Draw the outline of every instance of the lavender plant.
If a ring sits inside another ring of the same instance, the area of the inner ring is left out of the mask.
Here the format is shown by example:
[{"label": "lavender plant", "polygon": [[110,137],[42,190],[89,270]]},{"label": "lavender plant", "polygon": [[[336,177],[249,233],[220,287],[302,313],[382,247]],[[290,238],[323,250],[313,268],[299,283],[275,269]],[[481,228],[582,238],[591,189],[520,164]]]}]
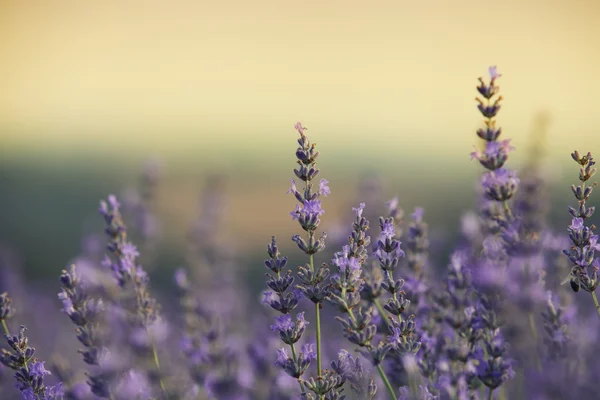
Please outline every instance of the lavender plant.
[{"label": "lavender plant", "polygon": [[[360,307],[361,292],[365,284],[362,269],[368,258],[368,248],[371,241],[367,233],[369,226],[368,220],[362,216],[365,204],[361,203],[358,208],[353,208],[356,214],[352,232],[341,252],[336,253],[332,263],[337,268],[337,273],[331,279],[331,291],[327,299],[339,309],[348,318],[335,317],[342,323],[344,336],[353,344],[363,349],[363,353],[377,369],[391,397],[395,399],[396,395],[381,364],[392,346],[384,340],[379,340],[376,345],[372,342],[377,330],[376,324],[372,323],[373,305],[369,303],[368,307]],[[355,383],[351,387],[371,399],[375,395],[377,388],[373,380],[365,382],[366,387],[361,388]],[[379,296],[373,296],[375,290],[373,286],[367,284],[371,299],[375,300]],[[344,361],[340,358],[340,364],[348,363],[353,364],[359,361],[354,362],[349,359]],[[340,356],[348,359],[347,352],[342,352]]]},{"label": "lavender plant", "polygon": [[287,264],[287,257],[281,257],[278,247],[274,236],[268,247],[269,259],[265,261],[265,266],[272,272],[267,274],[267,285],[272,291],[264,291],[264,303],[283,315],[275,318],[275,322],[271,327],[272,331],[277,333],[282,342],[288,346],[291,352],[291,358],[284,347],[278,350],[276,363],[289,375],[298,380],[302,394],[306,394],[306,389],[302,377],[312,360],[316,359],[316,354],[310,344],[305,345],[299,355],[296,350],[296,344],[302,337],[308,323],[304,318],[304,313],[298,313],[294,321],[290,313],[297,307],[299,300],[299,291],[289,290],[295,279],[289,269],[283,276],[282,272]]},{"label": "lavender plant", "polygon": [[74,265],[68,270],[63,270],[60,279],[62,289],[58,296],[63,304],[63,312],[65,312],[76,327],[76,336],[78,340],[85,348],[79,351],[82,355],[84,362],[89,365],[91,369],[88,373],[88,384],[95,395],[102,398],[111,398],[111,383],[115,380],[116,371],[106,367],[102,368],[101,364],[108,351],[104,344],[106,340],[100,328],[100,321],[104,308],[102,300],[90,298],[78,274]]},{"label": "lavender plant", "polygon": [[20,327],[18,335],[11,335],[7,325],[6,320],[14,316],[15,311],[12,307],[12,301],[6,292],[0,295],[0,319],[4,332],[5,339],[7,343],[12,351],[2,348],[0,354],[0,362],[7,367],[15,371],[15,386],[21,393],[23,400],[63,400],[64,394],[61,382],[51,387],[44,384],[44,377],[52,373],[44,368],[45,362],[38,359],[35,355],[36,349],[29,346],[29,340],[25,333],[27,329],[23,326]]},{"label": "lavender plant", "polygon": [[563,251],[573,265],[568,280],[574,292],[581,290],[591,293],[597,312],[600,317],[600,305],[594,291],[598,285],[598,270],[600,266],[598,259],[594,259],[595,251],[600,250],[598,242],[598,235],[594,235],[595,225],[587,226],[585,221],[594,215],[595,207],[587,207],[587,202],[596,183],[590,184],[586,188],[586,184],[597,171],[591,153],[582,156],[575,150],[570,156],[580,165],[579,179],[582,184],[578,186],[572,185],[571,189],[579,204],[577,210],[569,205],[569,212],[573,219],[571,224],[568,228],[570,239],[573,245],[568,249]]},{"label": "lavender plant", "polygon": [[[163,393],[167,396],[167,390],[162,377],[156,344],[166,339],[168,333],[166,324],[160,317],[157,301],[150,295],[148,288],[149,277],[135,259],[140,255],[135,246],[127,240],[127,231],[119,211],[120,205],[115,196],[108,196],[108,202],[102,200],[99,212],[104,218],[106,225],[105,232],[109,240],[107,248],[112,257],[107,255],[102,263],[104,267],[111,270],[121,290],[118,296],[115,310],[120,321],[121,327],[126,333],[130,348],[143,365],[154,364],[154,370],[145,367],[151,379],[158,382]],[[140,372],[134,371],[129,374],[130,381],[143,378],[138,376]]]},{"label": "lavender plant", "polygon": [[[479,182],[481,196],[478,212],[463,220],[464,239],[453,248],[447,266],[437,265],[437,250],[430,241],[422,207],[405,220],[397,198],[388,202],[376,236],[371,237],[368,217],[381,214],[377,207],[366,209],[364,198],[379,202],[383,180],[369,179],[362,185],[346,243],[338,233],[333,252],[325,248],[326,234],[318,234],[324,212],[320,198],[331,193],[327,180],[316,181],[320,172],[316,165],[319,154],[300,122],[295,125],[298,137],[296,177],[289,191],[298,202],[290,214],[303,231],[291,238],[307,259],[294,270],[274,236],[267,246],[266,275],[262,315],[257,315],[244,297],[253,290],[236,264],[231,237],[221,241],[228,216],[223,210],[222,180],[211,180],[203,194],[202,212],[190,235],[189,252],[181,257],[189,269],[175,271],[175,282],[180,295],[178,309],[167,295],[157,300],[123,219],[133,218],[143,238],[151,238],[149,203],[155,186],[156,170],[144,175],[141,193],[128,211],[112,195],[99,206],[108,240],[107,254],[100,264],[98,251],[85,252],[60,274],[59,299],[76,335],[52,334],[53,322],[32,325],[23,315],[37,313],[25,300],[43,290],[10,290],[17,304],[27,312],[18,315],[29,329],[10,335],[14,306],[7,293],[0,294],[0,320],[7,344],[1,351],[0,397],[8,399],[7,381],[24,400],[93,400],[214,400],[286,399],[333,400],[382,398],[420,400],[534,399],[597,398],[595,356],[600,338],[595,315],[564,294],[549,265],[570,262],[567,281],[574,292],[590,292],[599,316],[600,308],[595,291],[598,285],[598,238],[591,220],[595,209],[587,204],[595,184],[590,181],[596,170],[592,155],[571,154],[579,165],[579,184],[570,187],[579,205],[568,209],[572,219],[568,229],[570,247],[557,256],[558,241],[550,231],[543,169],[530,165],[521,182],[506,164],[513,147],[503,139],[496,118],[501,107],[497,68],[489,68],[489,79],[480,78],[478,105],[485,126],[476,131],[485,147],[470,154],[486,169]],[[51,386],[48,371],[29,341],[45,344],[46,336],[80,342],[78,346],[57,347],[60,357],[47,358],[57,383]],[[0,256],[0,288],[12,284]],[[316,254],[332,261],[319,264]],[[167,319],[172,310],[181,314]]]},{"label": "lavender plant", "polygon": [[305,231],[307,236],[306,240],[299,235],[295,235],[291,238],[297,245],[309,258],[309,263],[298,268],[299,288],[306,297],[315,304],[317,379],[323,379],[322,372],[321,331],[320,311],[323,302],[328,294],[328,286],[325,281],[329,275],[329,270],[326,265],[315,267],[314,255],[325,248],[326,233],[322,234],[320,238],[316,239],[315,233],[320,223],[320,217],[324,212],[321,206],[320,196],[328,196],[331,192],[326,179],[321,179],[318,189],[314,188],[312,182],[320,172],[316,165],[316,160],[319,155],[315,144],[311,144],[304,132],[306,130],[299,121],[294,127],[300,135],[298,142],[299,146],[296,152],[298,167],[294,172],[297,178],[304,182],[302,193],[297,190],[294,180],[291,180],[292,186],[288,192],[293,194],[299,204],[296,204],[296,209],[290,213],[293,220],[297,220],[301,228]]},{"label": "lavender plant", "polygon": [[[377,249],[374,254],[383,273],[384,277],[381,287],[390,295],[383,307],[386,312],[390,314],[385,319],[391,334],[387,339],[396,356],[403,362],[406,356],[411,357],[419,351],[421,342],[416,333],[415,315],[411,314],[406,317],[405,312],[412,302],[405,297],[406,293],[402,289],[405,281],[401,279],[395,279],[394,272],[398,266],[400,257],[404,257],[406,253],[400,248],[401,242],[397,240],[393,218],[387,218],[379,217],[380,234],[377,243]],[[410,377],[411,391],[415,395],[416,390]],[[384,374],[380,372],[388,389],[390,385],[384,378]]]},{"label": "lavender plant", "polygon": [[508,202],[516,192],[519,181],[515,172],[504,167],[510,152],[515,149],[510,144],[510,139],[497,141],[502,131],[495,119],[501,107],[502,96],[496,96],[500,90],[496,80],[501,76],[495,66],[489,68],[490,79],[488,83],[481,78],[477,90],[484,99],[477,97],[478,109],[483,116],[485,127],[477,130],[477,136],[485,141],[485,147],[484,151],[477,150],[471,153],[471,158],[478,160],[487,171],[482,175],[481,185],[488,199],[502,204],[504,210],[503,214],[491,216],[499,223],[505,226],[509,224],[514,218]]},{"label": "lavender plant", "polygon": [[192,285],[183,269],[179,269],[176,273],[176,283],[181,292],[181,305],[184,311],[184,327],[185,333],[181,339],[180,347],[186,358],[190,375],[193,381],[197,386],[199,391],[203,391],[212,398],[227,399],[244,399],[244,389],[238,379],[238,356],[234,350],[227,346],[224,330],[217,315],[205,307],[198,299]]}]

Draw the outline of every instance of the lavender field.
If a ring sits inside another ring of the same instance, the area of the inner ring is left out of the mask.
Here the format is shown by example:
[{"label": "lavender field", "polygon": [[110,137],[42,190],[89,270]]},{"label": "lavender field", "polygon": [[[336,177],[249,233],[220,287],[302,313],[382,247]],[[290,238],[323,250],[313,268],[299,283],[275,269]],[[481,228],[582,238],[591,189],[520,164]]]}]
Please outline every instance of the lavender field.
[{"label": "lavender field", "polygon": [[0,400],[599,400],[600,304],[598,298],[600,258],[597,170],[600,117],[598,110],[600,47],[600,3],[596,0],[413,1],[263,0],[27,1],[0,2],[0,382]]},{"label": "lavender field", "polygon": [[[518,171],[508,162],[515,149],[501,127],[502,100],[499,83],[504,78],[494,65],[476,85],[475,109],[483,120],[471,138],[476,147],[470,154],[475,180],[460,191],[460,198],[472,205],[454,219],[430,220],[427,208],[405,209],[399,197],[384,198],[384,182],[376,175],[366,176],[356,191],[344,190],[319,166],[329,151],[315,143],[321,132],[300,122],[288,125],[290,190],[269,193],[270,201],[286,205],[290,234],[264,230],[273,212],[260,214],[251,238],[228,233],[224,226],[233,207],[227,197],[227,177],[218,174],[207,177],[201,191],[200,206],[176,240],[164,236],[165,222],[155,210],[160,186],[165,184],[164,164],[152,159],[143,166],[142,174],[118,195],[108,193],[98,201],[96,231],[84,234],[81,249],[66,260],[44,260],[44,282],[24,276],[18,252],[7,245],[2,249],[0,319],[5,336],[1,356],[0,383],[2,399],[440,399],[597,399],[595,358],[600,307],[596,294],[600,246],[593,222],[595,162],[590,152],[565,149],[565,158],[571,157],[570,182],[559,189],[573,196],[559,205],[556,220],[566,221],[562,227],[551,220],[551,188],[556,182],[544,171],[543,135],[532,137],[525,161]],[[242,200],[237,213],[241,218],[258,208]],[[429,207],[444,207],[444,195],[427,200]],[[335,220],[327,233],[320,224],[332,213]],[[249,250],[244,241],[263,243],[262,249]],[[452,230],[435,230],[435,224],[453,224]],[[329,198],[346,197],[334,207]]]}]

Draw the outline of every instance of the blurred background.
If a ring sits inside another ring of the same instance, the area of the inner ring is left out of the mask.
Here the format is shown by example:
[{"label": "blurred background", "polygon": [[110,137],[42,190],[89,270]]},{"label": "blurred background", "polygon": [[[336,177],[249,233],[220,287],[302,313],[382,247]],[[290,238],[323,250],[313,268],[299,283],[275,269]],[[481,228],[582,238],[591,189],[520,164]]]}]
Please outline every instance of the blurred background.
[{"label": "blurred background", "polygon": [[[0,239],[4,263],[20,271],[28,280],[58,288],[57,275],[79,253],[90,234],[103,234],[103,221],[97,213],[98,201],[111,193],[135,200],[145,162],[153,159],[161,171],[148,206],[161,229],[152,274],[155,285],[168,285],[175,267],[185,264],[184,240],[198,219],[207,191],[219,190],[222,213],[220,224],[245,271],[261,270],[267,243],[275,233],[286,253],[299,255],[288,238],[299,229],[287,213],[294,208],[294,199],[285,193],[293,173],[297,134],[292,125],[300,119],[320,151],[321,177],[329,179],[332,195],[325,200],[324,230],[332,232],[348,226],[352,206],[373,198],[373,210],[381,210],[385,200],[397,195],[401,206],[411,213],[415,205],[423,206],[433,234],[450,247],[462,213],[475,205],[475,184],[483,169],[469,158],[482,120],[474,102],[478,77],[486,75],[489,65],[498,65],[504,105],[497,120],[517,150],[507,165],[517,169],[531,157],[543,156],[543,169],[551,184],[552,222],[561,231],[569,222],[566,206],[572,202],[568,185],[576,179],[577,169],[568,154],[574,149],[594,152],[599,147],[598,78],[600,4],[593,0],[545,0],[486,2],[466,0],[347,2],[205,1],[84,2],[66,1],[1,2],[0,13]],[[256,285],[261,285],[262,274],[256,274]]]}]

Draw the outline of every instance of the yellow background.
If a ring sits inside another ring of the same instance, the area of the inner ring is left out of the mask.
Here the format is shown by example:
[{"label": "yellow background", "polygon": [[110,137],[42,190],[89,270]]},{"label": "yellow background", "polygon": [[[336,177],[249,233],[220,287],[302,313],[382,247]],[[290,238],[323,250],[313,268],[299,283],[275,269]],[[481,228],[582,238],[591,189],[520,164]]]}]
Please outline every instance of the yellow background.
[{"label": "yellow background", "polygon": [[262,145],[287,147],[295,122],[301,119],[325,146],[342,146],[360,141],[371,152],[406,155],[439,149],[439,156],[454,158],[450,152],[467,153],[475,142],[473,132],[480,120],[473,101],[476,78],[485,74],[488,66],[496,63],[504,75],[500,82],[506,101],[498,120],[518,147],[539,111],[548,111],[553,118],[549,140],[551,153],[562,158],[571,147],[597,146],[600,48],[600,3],[594,0],[506,1],[439,0],[411,1],[278,1],[3,1],[0,7],[0,129],[3,157],[42,156],[49,159],[83,153],[96,156],[108,150],[121,154],[144,153],[194,158],[202,154],[212,158]]}]

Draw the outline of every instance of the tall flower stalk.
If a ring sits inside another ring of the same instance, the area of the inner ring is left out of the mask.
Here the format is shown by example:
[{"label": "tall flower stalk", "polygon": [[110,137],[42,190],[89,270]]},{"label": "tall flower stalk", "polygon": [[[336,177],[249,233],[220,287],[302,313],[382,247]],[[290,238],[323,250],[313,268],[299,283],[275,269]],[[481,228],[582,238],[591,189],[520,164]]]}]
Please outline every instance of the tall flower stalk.
[{"label": "tall flower stalk", "polygon": [[[387,336],[387,341],[395,356],[403,362],[412,358],[419,350],[422,342],[416,333],[416,316],[412,314],[406,316],[406,311],[412,302],[405,297],[406,293],[402,289],[405,283],[404,279],[395,279],[394,273],[399,264],[399,258],[406,256],[401,247],[401,243],[397,237],[393,218],[387,218],[379,217],[380,234],[377,243],[377,250],[373,253],[383,273],[383,281],[381,286],[390,296],[382,308],[388,313],[389,329],[391,335]],[[409,377],[410,392],[415,396],[418,390],[413,378]],[[386,381],[383,372],[379,366],[381,376],[389,390],[390,383]]]},{"label": "tall flower stalk", "polygon": [[38,359],[35,355],[36,349],[29,346],[29,340],[26,334],[26,327],[21,325],[18,335],[11,335],[6,320],[12,318],[15,313],[11,299],[6,292],[0,295],[0,320],[4,333],[5,339],[11,350],[1,349],[0,354],[0,362],[7,367],[15,371],[15,386],[21,393],[22,399],[27,400],[62,400],[64,396],[63,384],[61,382],[53,386],[45,386],[44,381],[44,377],[52,373],[44,368],[45,362]]},{"label": "tall flower stalk", "polygon": [[306,233],[306,240],[299,235],[295,235],[291,238],[297,245],[309,258],[309,263],[300,267],[298,274],[300,281],[299,287],[306,297],[314,303],[315,313],[316,336],[317,374],[319,378],[322,374],[322,356],[320,310],[323,302],[327,295],[327,286],[324,282],[330,274],[327,266],[315,267],[314,255],[325,248],[326,233],[322,234],[320,238],[316,239],[315,233],[320,223],[320,216],[325,212],[321,207],[320,195],[326,196],[330,194],[327,180],[321,178],[318,189],[314,187],[313,181],[320,172],[316,165],[316,160],[319,155],[315,144],[310,142],[304,131],[306,130],[299,121],[294,127],[300,135],[298,142],[299,146],[296,151],[298,167],[294,171],[297,178],[304,182],[304,187],[301,192],[297,190],[295,180],[291,180],[292,185],[288,192],[293,194],[299,204],[296,204],[296,209],[290,213],[293,220],[298,220],[301,227]]},{"label": "tall flower stalk", "polygon": [[502,96],[496,96],[499,91],[499,87],[496,83],[501,74],[498,73],[497,68],[494,66],[489,68],[490,79],[488,83],[479,77],[480,85],[476,88],[484,99],[477,97],[478,109],[483,116],[485,127],[477,130],[477,136],[485,141],[485,149],[481,151],[477,150],[471,153],[472,159],[477,159],[488,171],[484,173],[481,179],[481,184],[488,199],[502,204],[504,209],[504,215],[497,216],[502,224],[508,223],[514,218],[508,202],[516,192],[519,181],[514,171],[504,168],[509,152],[515,149],[510,144],[510,139],[497,141],[502,131],[500,127],[497,127],[495,118],[501,107]]},{"label": "tall flower stalk", "polygon": [[157,302],[151,295],[148,288],[149,279],[147,274],[137,262],[137,258],[140,254],[137,249],[127,238],[127,230],[120,213],[120,205],[115,196],[108,196],[108,202],[102,200],[99,211],[105,220],[106,226],[105,232],[109,240],[107,248],[112,257],[107,255],[103,262],[103,266],[111,270],[121,290],[116,306],[124,312],[125,326],[130,336],[130,344],[142,361],[154,362],[155,372],[148,371],[152,378],[157,380],[163,393],[167,396],[167,390],[162,377],[156,343],[165,340],[167,335],[167,326],[161,318]]},{"label": "tall flower stalk", "polygon": [[573,291],[577,292],[581,289],[591,294],[597,312],[600,317],[600,306],[594,290],[598,287],[598,270],[600,266],[600,259],[594,259],[596,251],[600,250],[599,236],[594,234],[595,225],[586,225],[586,221],[594,215],[595,207],[587,207],[586,203],[589,198],[596,183],[591,184],[587,182],[597,173],[591,152],[582,157],[579,152],[575,151],[570,156],[580,165],[579,178],[581,185],[577,186],[572,185],[571,189],[578,202],[578,209],[569,206],[569,212],[572,218],[572,222],[568,229],[572,246],[568,249],[563,251],[568,258],[572,265],[571,271],[568,280]]},{"label": "tall flower stalk", "polygon": [[278,247],[274,236],[268,247],[268,252],[270,259],[265,260],[265,266],[272,272],[267,274],[267,286],[272,290],[264,292],[263,302],[282,315],[275,318],[275,324],[271,326],[272,330],[277,333],[282,341],[289,346],[291,357],[287,355],[286,348],[278,350],[277,364],[289,375],[298,380],[301,392],[305,394],[305,386],[301,377],[310,364],[314,353],[309,345],[304,347],[302,352],[297,353],[296,344],[301,338],[308,323],[304,318],[304,313],[298,313],[294,321],[291,314],[298,305],[299,298],[297,292],[289,290],[294,281],[290,270],[282,274],[287,264],[287,257],[281,257]]},{"label": "tall flower stalk", "polygon": [[[381,365],[382,361],[391,348],[390,344],[383,339],[376,344],[372,343],[373,339],[377,332],[377,325],[372,322],[373,308],[372,304],[365,308],[360,306],[362,289],[364,285],[364,277],[362,268],[368,259],[368,250],[371,240],[367,233],[369,229],[369,222],[362,214],[365,207],[363,202],[357,208],[353,208],[356,214],[352,232],[348,240],[348,245],[343,246],[342,251],[336,253],[332,263],[337,268],[337,274],[331,278],[332,288],[328,300],[338,308],[343,313],[348,315],[347,319],[336,317],[342,324],[344,335],[351,343],[357,345],[363,349],[363,353],[377,369],[391,397],[396,400],[395,391]],[[376,388],[374,382],[370,382],[369,386]]]},{"label": "tall flower stalk", "polygon": [[63,270],[60,277],[61,291],[58,296],[63,305],[62,311],[66,313],[76,328],[76,337],[85,348],[78,351],[83,355],[83,360],[92,370],[88,375],[88,384],[95,395],[102,398],[111,398],[110,382],[115,378],[115,374],[105,368],[101,368],[102,359],[108,351],[104,344],[104,338],[100,327],[99,320],[104,309],[102,299],[92,299],[86,291],[74,264],[69,270]]}]

